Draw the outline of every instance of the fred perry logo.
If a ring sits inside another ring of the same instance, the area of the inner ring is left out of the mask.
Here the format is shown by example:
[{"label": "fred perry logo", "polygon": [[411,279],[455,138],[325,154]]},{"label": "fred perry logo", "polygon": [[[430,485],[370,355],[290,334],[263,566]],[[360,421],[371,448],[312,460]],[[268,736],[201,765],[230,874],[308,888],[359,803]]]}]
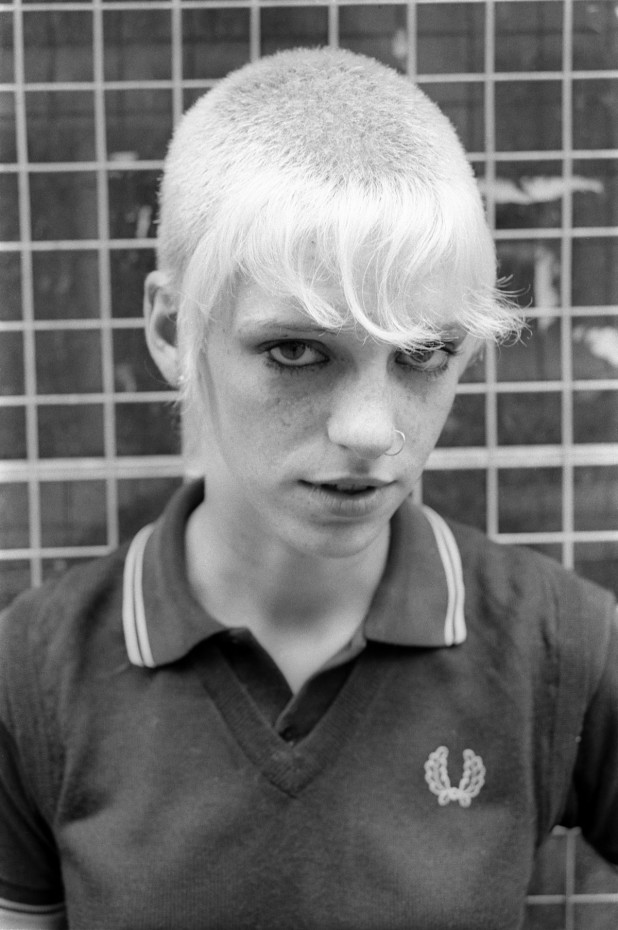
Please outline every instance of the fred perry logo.
[{"label": "fred perry logo", "polygon": [[438,802],[441,806],[446,806],[452,801],[458,801],[460,806],[466,808],[470,806],[472,799],[478,795],[485,782],[485,767],[481,757],[477,755],[470,749],[465,749],[463,753],[464,762],[463,774],[458,787],[452,786],[448,773],[448,759],[449,751],[447,747],[441,746],[430,754],[424,765],[425,771],[425,779],[431,792],[437,796]]}]

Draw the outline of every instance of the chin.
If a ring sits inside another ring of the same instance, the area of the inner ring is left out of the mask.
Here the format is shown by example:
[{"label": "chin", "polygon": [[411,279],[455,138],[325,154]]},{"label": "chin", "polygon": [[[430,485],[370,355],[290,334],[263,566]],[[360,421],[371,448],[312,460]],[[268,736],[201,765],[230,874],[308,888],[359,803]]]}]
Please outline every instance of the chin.
[{"label": "chin", "polygon": [[340,527],[324,526],[307,526],[299,527],[296,533],[290,536],[290,544],[292,548],[304,555],[322,558],[340,559],[351,558],[360,554],[372,546],[387,528],[389,520],[357,526]]}]

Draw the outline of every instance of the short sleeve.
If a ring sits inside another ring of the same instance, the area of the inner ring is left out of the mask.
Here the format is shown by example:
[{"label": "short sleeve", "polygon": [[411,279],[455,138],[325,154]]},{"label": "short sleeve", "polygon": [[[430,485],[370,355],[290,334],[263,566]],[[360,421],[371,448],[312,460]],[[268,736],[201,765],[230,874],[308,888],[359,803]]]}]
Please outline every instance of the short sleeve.
[{"label": "short sleeve", "polygon": [[62,900],[63,893],[55,844],[51,832],[28,794],[16,755],[15,746],[4,725],[0,723],[0,898],[27,904],[50,904]]},{"label": "short sleeve", "polygon": [[581,829],[585,837],[603,857],[614,864],[618,864],[618,614],[612,625],[607,649],[605,666],[597,689],[586,712],[579,747],[574,776],[574,820]]},{"label": "short sleeve", "polygon": [[24,649],[28,642],[25,628],[20,626],[24,621],[18,612],[7,611],[0,620],[0,898],[21,904],[32,905],[56,904],[63,899],[60,865],[52,830],[43,813],[36,795],[37,773],[30,771],[41,751],[41,746],[32,746],[32,753],[27,750],[28,742],[39,742],[44,723],[36,718],[39,705],[37,695],[31,693],[33,656]]}]

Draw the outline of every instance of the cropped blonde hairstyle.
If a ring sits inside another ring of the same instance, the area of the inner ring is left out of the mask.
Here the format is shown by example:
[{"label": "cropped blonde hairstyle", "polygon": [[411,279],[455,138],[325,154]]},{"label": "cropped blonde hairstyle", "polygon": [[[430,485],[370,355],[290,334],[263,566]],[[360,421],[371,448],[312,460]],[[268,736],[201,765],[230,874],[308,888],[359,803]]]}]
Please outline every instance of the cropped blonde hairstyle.
[{"label": "cropped blonde hairstyle", "polygon": [[[497,288],[495,251],[472,170],[453,127],[437,107],[410,80],[373,60],[340,49],[295,49],[264,58],[231,74],[203,97],[184,115],[170,143],[160,194],[158,265],[167,277],[178,314],[178,335],[185,399],[192,393],[211,315],[223,306],[239,280],[252,280],[275,295],[288,295],[320,325],[334,329],[355,321],[367,335],[401,347],[414,348],[439,340],[442,330],[437,306],[448,296],[448,317],[482,340],[499,340],[519,327],[516,310]],[[333,307],[320,297],[315,283],[334,279],[342,288],[346,306]]]}]

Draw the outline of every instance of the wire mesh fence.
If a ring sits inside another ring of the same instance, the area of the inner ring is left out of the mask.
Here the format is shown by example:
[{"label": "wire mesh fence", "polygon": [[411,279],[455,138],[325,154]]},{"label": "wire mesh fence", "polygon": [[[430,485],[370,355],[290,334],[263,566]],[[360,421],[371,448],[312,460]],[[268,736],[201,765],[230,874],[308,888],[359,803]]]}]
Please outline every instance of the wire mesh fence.
[{"label": "wire mesh fence", "polygon": [[[609,587],[618,588],[618,215],[618,8],[613,0],[481,0],[351,3],[340,0],[105,0],[54,2],[0,2],[0,449],[0,602],[81,560],[106,553],[156,514],[184,473],[172,394],[156,372],[143,345],[141,302],[143,278],[154,265],[158,179],[169,134],[182,112],[227,72],[264,54],[299,45],[337,45],[371,55],[415,79],[451,118],[469,152],[496,236],[501,272],[528,310],[531,326],[522,344],[488,351],[466,374],[439,445],[432,456],[417,495],[445,514],[482,527],[496,539],[533,546]],[[558,832],[540,858],[529,905],[529,927],[610,928],[618,918],[618,881],[572,833]]]}]

